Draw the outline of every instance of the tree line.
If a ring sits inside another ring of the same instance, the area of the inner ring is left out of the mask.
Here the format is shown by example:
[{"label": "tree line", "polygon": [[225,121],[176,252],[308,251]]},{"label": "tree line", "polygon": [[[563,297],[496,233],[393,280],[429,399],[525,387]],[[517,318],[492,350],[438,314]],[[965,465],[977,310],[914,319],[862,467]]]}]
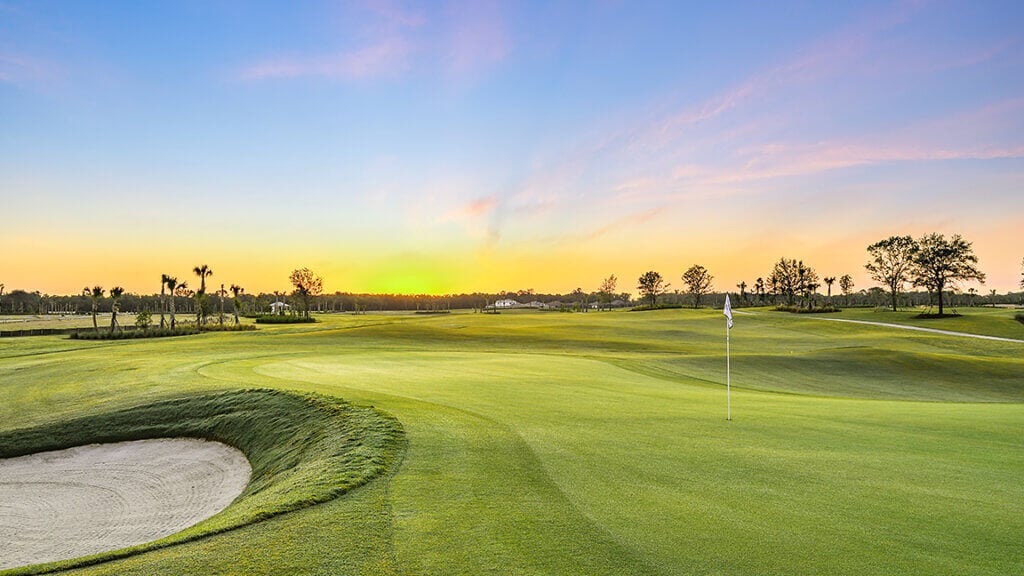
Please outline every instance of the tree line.
[{"label": "tree line", "polygon": [[[916,239],[909,236],[893,236],[867,246],[869,261],[864,265],[869,276],[888,290],[889,304],[896,310],[907,285],[923,288],[929,304],[937,304],[940,316],[944,314],[948,293],[958,293],[961,283],[973,281],[984,284],[986,275],[978,269],[972,244],[956,234],[947,240],[942,234],[932,233]],[[740,305],[755,301],[758,305],[775,304],[783,309],[817,311],[834,310],[832,291],[836,281],[847,306],[852,302],[854,284],[851,274],[821,277],[814,268],[800,260],[782,257],[774,265],[769,275],[757,278],[752,286],[743,281],[737,284]],[[699,307],[704,296],[713,290],[713,277],[704,266],[695,264],[686,270],[681,277],[693,307]],[[659,296],[667,294],[670,286],[657,271],[648,271],[638,278],[638,289],[650,308],[657,307]],[[824,303],[817,302],[822,284],[828,288]],[[977,291],[972,287],[967,292],[969,304],[973,306]],[[1019,286],[1024,290],[1024,259]],[[990,293],[990,302],[996,304],[995,290]],[[872,291],[862,292],[862,296],[872,295]],[[910,300],[920,304],[920,297]]]},{"label": "tree line", "polygon": [[[978,269],[972,244],[956,234],[949,239],[934,232],[915,239],[909,236],[892,236],[867,246],[869,259],[864,268],[879,286],[854,292],[855,285],[851,274],[823,276],[803,260],[781,257],[766,275],[757,277],[751,285],[744,280],[735,285],[738,290],[715,291],[713,274],[704,266],[696,263],[681,274],[682,289],[674,289],[658,271],[647,271],[636,280],[641,303],[647,307],[721,305],[726,293],[737,295],[735,305],[773,305],[805,310],[826,310],[835,305],[834,287],[841,306],[879,306],[884,296],[887,306],[937,304],[941,315],[952,298],[954,305],[1017,303],[1015,295],[997,295],[994,290],[984,297],[973,286],[962,292],[961,283],[975,281],[983,284],[987,276]],[[160,294],[146,295],[130,294],[117,285],[108,292],[100,285],[87,287],[79,294],[59,296],[16,290],[4,294],[5,285],[0,282],[0,314],[76,314],[91,311],[97,331],[97,313],[111,313],[111,331],[118,328],[118,312],[159,312],[161,327],[176,325],[176,311],[196,316],[197,325],[206,325],[214,313],[221,326],[230,312],[238,325],[239,315],[252,316],[271,313],[274,302],[288,303],[290,313],[335,312],[484,309],[499,300],[511,299],[524,304],[537,302],[559,308],[583,310],[626,306],[633,302],[630,292],[618,292],[618,278],[613,274],[602,280],[596,291],[586,291],[579,287],[567,293],[536,293],[533,289],[436,295],[417,294],[323,293],[323,279],[308,268],[295,269],[289,277],[292,290],[248,295],[237,283],[208,293],[206,280],[214,274],[211,267],[202,263],[191,270],[200,283],[197,290],[190,289],[187,281],[165,273],[160,276]],[[1024,291],[1024,262],[1022,258],[1020,288]],[[907,291],[908,285],[924,291]]]}]

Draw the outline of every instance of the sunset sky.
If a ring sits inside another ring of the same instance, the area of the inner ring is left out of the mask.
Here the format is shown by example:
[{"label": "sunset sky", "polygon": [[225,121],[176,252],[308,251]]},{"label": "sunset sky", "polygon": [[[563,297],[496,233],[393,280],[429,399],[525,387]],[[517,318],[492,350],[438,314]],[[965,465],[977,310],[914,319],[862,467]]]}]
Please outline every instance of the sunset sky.
[{"label": "sunset sky", "polygon": [[1024,243],[1024,2],[619,2],[254,2],[249,0],[33,2],[0,0],[0,282],[13,289],[76,294],[84,285],[121,285],[134,292],[158,292],[161,272],[192,279],[192,266],[210,264],[213,283],[240,284],[249,292],[286,290],[291,269],[308,266],[324,276],[326,290],[434,293],[534,289],[541,292],[593,291],[608,274],[618,275],[620,290],[636,293],[636,277],[653,268],[681,288],[680,274],[695,262],[709,268],[720,291],[765,275],[781,256],[803,259],[825,276],[853,274],[858,289],[872,286],[864,271],[867,244],[891,235],[960,234],[972,241],[991,290],[1017,290]]}]

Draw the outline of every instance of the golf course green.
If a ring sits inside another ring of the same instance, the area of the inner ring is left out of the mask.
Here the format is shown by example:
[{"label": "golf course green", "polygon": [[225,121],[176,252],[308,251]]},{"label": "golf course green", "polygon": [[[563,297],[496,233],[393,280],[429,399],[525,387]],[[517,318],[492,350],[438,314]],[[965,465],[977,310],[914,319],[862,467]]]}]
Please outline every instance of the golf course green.
[{"label": "golf course green", "polygon": [[[215,530],[67,571],[71,574],[730,574],[1018,574],[1024,565],[1024,344],[832,321],[759,309],[736,313],[731,339],[732,421],[726,421],[725,319],[715,310],[566,313],[542,312],[321,315],[317,324],[263,326],[257,331],[123,341],[77,341],[54,335],[0,340],[0,433],[2,456],[17,454],[14,444],[47,449],[132,436],[131,414],[144,408],[168,417],[164,410],[195,398],[221,407],[254,394],[271,397],[282,421],[256,419],[225,433],[212,411],[199,428],[161,429],[153,435],[210,435],[241,448],[253,462],[254,474],[276,475],[273,458],[290,453],[296,466],[312,465],[292,487],[267,496],[251,488],[228,509],[207,521]],[[1024,340],[1024,328],[1009,310],[992,309],[936,321],[915,321],[908,312],[846,311],[827,317],[912,325]],[[321,418],[290,420],[290,397],[358,412],[359,429],[326,433]],[[271,431],[290,422],[288,445],[303,446],[361,434],[368,438],[343,450],[377,450],[372,458],[325,460],[328,448],[294,452],[275,447]],[[69,422],[99,427],[104,434],[67,434]],[[364,476],[345,490],[330,491],[351,469]]]}]

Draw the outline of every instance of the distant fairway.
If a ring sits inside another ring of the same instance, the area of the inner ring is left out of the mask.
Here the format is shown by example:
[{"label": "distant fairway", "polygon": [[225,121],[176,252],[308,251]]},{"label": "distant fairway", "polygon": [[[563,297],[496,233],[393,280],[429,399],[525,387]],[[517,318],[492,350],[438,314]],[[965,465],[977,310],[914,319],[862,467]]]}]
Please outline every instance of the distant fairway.
[{"label": "distant fairway", "polygon": [[[398,470],[330,501],[209,537],[73,571],[82,574],[240,573],[244,574],[1015,574],[1024,563],[1024,345],[832,322],[772,312],[738,316],[733,332],[733,422],[725,421],[724,324],[720,311],[669,310],[639,313],[539,313],[323,316],[316,325],[264,327],[257,331],[138,341],[84,342],[49,336],[0,340],[0,432],[128,408],[173,395],[251,388],[276,388],[318,393],[381,409],[401,421],[407,442]],[[1009,311],[993,310],[924,326],[1024,339],[1024,328]],[[851,310],[832,317],[901,323],[904,315]]]}]

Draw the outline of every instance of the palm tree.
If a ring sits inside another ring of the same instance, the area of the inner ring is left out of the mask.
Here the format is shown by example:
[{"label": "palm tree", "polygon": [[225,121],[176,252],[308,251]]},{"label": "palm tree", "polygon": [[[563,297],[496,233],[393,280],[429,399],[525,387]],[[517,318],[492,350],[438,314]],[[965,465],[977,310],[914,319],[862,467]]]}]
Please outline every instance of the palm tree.
[{"label": "palm tree", "polygon": [[747,283],[745,281],[741,281],[740,283],[736,285],[740,290],[740,298],[742,302],[746,302],[746,293],[745,291],[747,287]]},{"label": "palm tree", "polygon": [[97,314],[98,303],[99,299],[103,298],[104,290],[101,286],[95,286],[91,288],[88,287],[84,288],[82,294],[90,298],[91,302],[92,316],[94,327],[94,331],[98,333]]},{"label": "palm tree", "polygon": [[[5,285],[1,283],[0,283],[0,296],[1,298],[5,287]],[[0,313],[2,313],[2,305],[0,305]]]},{"label": "palm tree", "polygon": [[188,288],[187,281],[182,281],[184,282],[177,283],[174,290],[174,293],[179,296],[187,298],[191,297],[193,293]]},{"label": "palm tree", "polygon": [[234,313],[235,325],[240,325],[239,316],[239,310],[241,302],[240,299],[240,295],[244,292],[244,288],[234,284],[231,284],[230,291],[232,292],[233,296],[232,300],[234,305]]},{"label": "palm tree", "polygon": [[[164,310],[166,309],[167,305],[165,294],[165,289],[169,283],[171,277],[166,274],[162,274],[161,279],[161,304],[160,327],[161,329],[165,328],[165,321]],[[173,287],[172,289],[172,301],[173,299]]]},{"label": "palm tree", "polygon": [[111,287],[110,296],[112,300],[112,314],[110,331],[112,334],[117,327],[117,323],[116,319],[118,310],[119,302],[124,293],[124,289],[119,286]]},{"label": "palm tree", "polygon": [[[174,329],[176,323],[175,320],[175,291],[178,287],[177,278],[163,274],[162,281],[163,283],[161,291],[163,295],[164,285],[170,291],[170,304],[169,308],[170,320],[170,328]],[[161,315],[161,327],[163,327],[163,315]]]},{"label": "palm tree", "polygon": [[224,284],[221,284],[220,288],[217,292],[219,299],[220,308],[219,313],[219,325],[223,327],[224,319],[224,296],[228,293],[224,288]]},{"label": "palm tree", "polygon": [[835,277],[824,277],[823,280],[828,287],[827,294],[830,303],[831,301],[831,288],[836,279]]},{"label": "palm tree", "polygon": [[202,279],[200,288],[196,293],[197,308],[196,312],[197,316],[197,326],[205,323],[205,312],[203,306],[205,299],[205,279],[213,274],[212,270],[205,264],[194,267],[193,272]]}]

